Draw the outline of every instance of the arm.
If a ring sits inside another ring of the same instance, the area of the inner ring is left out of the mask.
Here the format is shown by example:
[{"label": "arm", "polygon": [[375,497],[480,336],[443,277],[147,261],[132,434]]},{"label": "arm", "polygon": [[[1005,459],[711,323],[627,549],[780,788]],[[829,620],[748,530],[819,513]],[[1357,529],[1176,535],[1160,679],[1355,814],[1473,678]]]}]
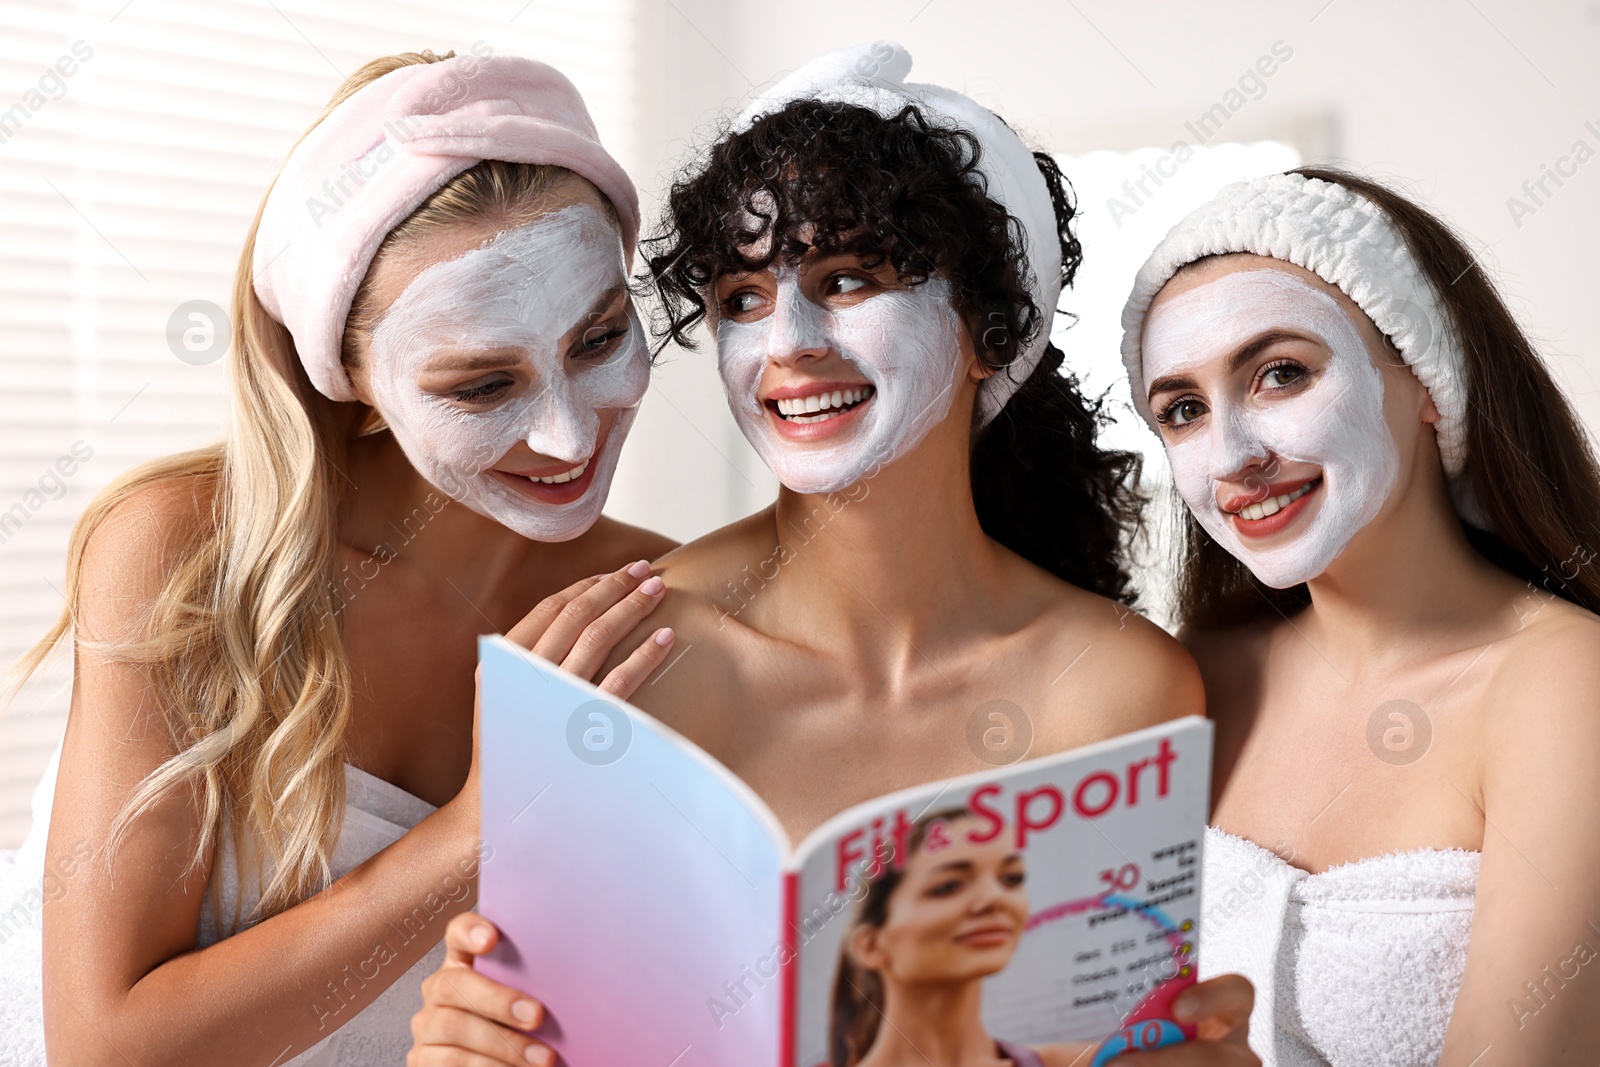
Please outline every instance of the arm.
[{"label": "arm", "polygon": [[1531,647],[1508,659],[1490,693],[1490,715],[1482,742],[1481,797],[1466,783],[1458,783],[1464,802],[1480,805],[1485,819],[1484,841],[1467,962],[1440,1061],[1446,1067],[1496,1067],[1528,1064],[1593,1066],[1600,1056],[1600,900],[1600,682],[1600,624],[1585,616],[1555,633],[1529,633]]},{"label": "arm", "polygon": [[[109,867],[102,849],[111,821],[137,783],[176,751],[143,670],[80,647],[47,847],[50,869],[72,872],[65,892],[46,903],[44,917],[44,991],[47,1041],[51,1060],[75,1064],[181,1063],[273,1064],[305,1050],[364,1008],[436,944],[450,918],[471,906],[477,855],[477,796],[472,776],[462,794],[323,892],[213,946],[194,948],[210,863],[187,870],[200,830],[195,793],[175,790],[133,825]],[[159,591],[170,561],[182,550],[184,524],[197,521],[189,490],[164,489],[128,502],[91,540],[83,559],[77,633],[101,638],[127,631]],[[580,638],[592,644],[579,600],[591,607],[626,586],[627,627],[660,599],[639,594],[637,577],[591,579],[545,603],[509,634],[550,658],[556,644],[567,642],[556,660],[565,666]],[[647,645],[642,658],[664,658],[669,646]],[[620,679],[649,673],[632,660]]]}]

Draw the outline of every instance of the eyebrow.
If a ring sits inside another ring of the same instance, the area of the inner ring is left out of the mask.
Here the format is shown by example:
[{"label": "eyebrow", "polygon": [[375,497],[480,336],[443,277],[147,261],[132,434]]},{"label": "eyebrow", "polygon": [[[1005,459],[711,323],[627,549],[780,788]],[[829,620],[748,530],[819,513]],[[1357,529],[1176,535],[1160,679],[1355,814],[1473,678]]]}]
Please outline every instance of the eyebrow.
[{"label": "eyebrow", "polygon": [[[509,368],[523,363],[523,353],[516,349],[501,349],[487,352],[464,352],[448,356],[431,365],[429,369],[439,371],[484,371]],[[578,322],[564,332],[563,338],[575,331],[589,328],[593,319],[614,302],[626,291],[626,285],[619,284],[604,290]]]},{"label": "eyebrow", "polygon": [[929,872],[930,876],[935,875],[948,870],[971,870],[974,866],[973,862],[969,860],[951,860],[937,865]]},{"label": "eyebrow", "polygon": [[[1307,341],[1306,336],[1289,330],[1273,329],[1255,337],[1229,356],[1227,363],[1227,373],[1232,374],[1270,346],[1286,341]],[[1183,389],[1194,389],[1196,385],[1193,379],[1184,374],[1164,376],[1149,384],[1146,396],[1153,396],[1158,393]]]},{"label": "eyebrow", "polygon": [[508,368],[520,364],[523,360],[519,351],[503,349],[490,352],[480,352],[462,353],[449,356],[431,365],[426,369],[438,371],[482,371]]},{"label": "eyebrow", "polygon": [[625,292],[626,286],[621,283],[608,289],[601,294],[590,307],[585,317],[592,317],[598,314],[617,300],[617,298]]},{"label": "eyebrow", "polygon": [[576,334],[580,335],[594,326],[594,321],[626,291],[626,285],[618,284],[602,292],[579,319],[563,333],[562,339],[566,340]]}]

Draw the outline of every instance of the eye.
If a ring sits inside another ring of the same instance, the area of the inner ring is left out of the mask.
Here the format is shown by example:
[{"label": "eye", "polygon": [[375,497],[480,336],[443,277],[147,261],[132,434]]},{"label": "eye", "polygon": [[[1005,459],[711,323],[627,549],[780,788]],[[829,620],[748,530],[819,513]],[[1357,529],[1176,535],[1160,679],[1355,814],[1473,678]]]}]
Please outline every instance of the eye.
[{"label": "eye", "polygon": [[1026,880],[1026,875],[1024,871],[1018,870],[1004,874],[1001,879],[1002,884],[1008,888],[1017,888],[1022,886]]},{"label": "eye", "polygon": [[1306,368],[1296,362],[1285,360],[1269,364],[1258,373],[1258,381],[1267,388],[1285,388],[1305,379],[1308,375]]},{"label": "eye", "polygon": [[629,327],[625,324],[608,330],[596,328],[587,331],[574,357],[585,360],[595,360],[611,354],[617,346],[617,342],[629,332]]},{"label": "eye", "polygon": [[506,378],[496,378],[474,386],[449,392],[450,398],[464,404],[484,404],[499,398],[512,383]]},{"label": "eye", "polygon": [[725,315],[732,317],[747,315],[759,310],[761,304],[765,298],[760,292],[748,289],[735,292],[725,299],[722,304],[722,310]]},{"label": "eye", "polygon": [[825,295],[846,295],[863,289],[868,286],[870,279],[851,272],[839,272],[830,276],[825,283],[824,288]]},{"label": "eye", "polygon": [[1190,395],[1181,397],[1173,401],[1156,414],[1156,421],[1164,427],[1180,427],[1194,421],[1210,410],[1199,398]]},{"label": "eye", "polygon": [[959,891],[962,885],[961,879],[952,877],[940,881],[932,885],[927,891],[927,895],[931,897],[947,897]]}]

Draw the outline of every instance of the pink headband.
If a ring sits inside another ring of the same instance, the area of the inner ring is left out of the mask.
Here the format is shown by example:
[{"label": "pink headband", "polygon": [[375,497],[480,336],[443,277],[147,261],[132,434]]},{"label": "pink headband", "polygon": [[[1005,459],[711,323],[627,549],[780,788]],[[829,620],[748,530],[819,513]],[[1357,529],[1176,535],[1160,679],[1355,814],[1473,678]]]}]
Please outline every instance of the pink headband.
[{"label": "pink headband", "polygon": [[290,331],[303,366],[318,391],[337,402],[358,400],[341,363],[341,342],[351,304],[377,250],[387,234],[448,181],[482,160],[561,166],[592,182],[616,210],[626,257],[631,265],[640,220],[635,185],[602,145],[580,95],[568,79],[549,65],[518,57],[464,55],[437,63],[410,65],[386,74],[352,95],[308,133],[286,161],[263,208],[252,263],[254,289],[266,310]]}]

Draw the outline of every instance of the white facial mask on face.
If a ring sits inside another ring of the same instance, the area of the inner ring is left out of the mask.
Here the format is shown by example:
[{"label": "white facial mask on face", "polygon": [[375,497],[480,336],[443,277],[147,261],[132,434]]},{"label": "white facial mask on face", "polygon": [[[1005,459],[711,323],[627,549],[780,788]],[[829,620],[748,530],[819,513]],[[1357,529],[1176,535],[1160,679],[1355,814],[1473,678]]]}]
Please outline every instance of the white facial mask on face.
[{"label": "white facial mask on face", "polygon": [[[776,301],[771,313],[747,324],[725,319],[715,323],[718,364],[728,401],[745,437],[786,487],[801,494],[841,491],[914,448],[950,410],[960,361],[959,322],[948,282],[937,277],[907,289],[881,291],[852,306],[834,309],[817,305],[802,293],[796,271],[783,262],[776,266]],[[767,363],[787,361],[799,352],[837,352],[874,386],[874,394],[855,427],[838,438],[816,443],[790,441],[778,435],[757,395]]]},{"label": "white facial mask on face", "polygon": [[[1206,396],[1204,422],[1165,440],[1176,486],[1203,528],[1262,581],[1273,588],[1288,588],[1319,576],[1357,533],[1378,514],[1396,481],[1399,465],[1398,450],[1383,413],[1383,374],[1371,361],[1359,331],[1332,296],[1283,271],[1266,269],[1231,273],[1158,306],[1146,321],[1141,351],[1146,383],[1221,361],[1267,330],[1288,328],[1322,341],[1332,355],[1312,384],[1281,400],[1270,393]],[[1270,473],[1272,459],[1319,465],[1323,482],[1309,525],[1290,541],[1260,549],[1236,532],[1231,516],[1220,509],[1217,484],[1227,479],[1237,483],[1251,463],[1267,465],[1258,477],[1262,489],[1274,480]]]},{"label": "white facial mask on face", "polygon": [[[582,358],[582,340],[565,336],[587,325],[599,299],[627,282],[617,230],[594,205],[579,202],[500,235],[486,245],[420,272],[374,328],[371,347],[371,379],[374,401],[408,459],[428,481],[468,507],[531,539],[550,542],[572,539],[590,528],[602,512],[624,439],[649,381],[648,353],[635,310],[629,304],[625,335],[613,342],[608,354],[592,360]],[[442,364],[448,355],[519,350],[523,364],[507,372],[514,382],[503,391],[504,399],[476,409],[452,397],[423,390],[419,381],[426,368]],[[557,506],[531,498],[488,472],[521,440],[539,455],[574,464],[585,460],[597,466],[588,490],[577,500]],[[602,414],[616,410],[602,453],[595,454]]]}]

